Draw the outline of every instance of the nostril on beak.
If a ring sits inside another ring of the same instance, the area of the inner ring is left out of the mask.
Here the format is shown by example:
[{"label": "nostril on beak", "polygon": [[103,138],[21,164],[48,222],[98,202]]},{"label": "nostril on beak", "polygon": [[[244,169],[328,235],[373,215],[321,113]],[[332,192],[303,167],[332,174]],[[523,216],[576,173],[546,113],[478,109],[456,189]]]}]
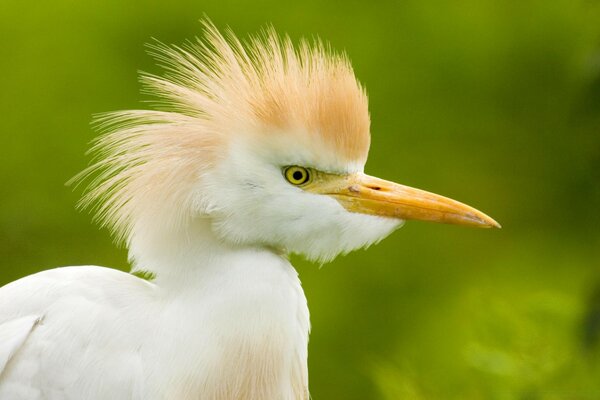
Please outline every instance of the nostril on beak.
[{"label": "nostril on beak", "polygon": [[367,188],[371,190],[378,191],[379,191],[383,190],[382,186],[374,185],[370,184],[372,185],[366,185]]}]

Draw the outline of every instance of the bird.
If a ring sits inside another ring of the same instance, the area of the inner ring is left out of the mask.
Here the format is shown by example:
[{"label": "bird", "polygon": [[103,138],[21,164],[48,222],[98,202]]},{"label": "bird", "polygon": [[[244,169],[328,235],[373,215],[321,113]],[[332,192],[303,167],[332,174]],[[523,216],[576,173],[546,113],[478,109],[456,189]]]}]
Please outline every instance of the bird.
[{"label": "bird", "polygon": [[94,265],[61,267],[26,276],[0,288],[0,400],[133,400],[309,400],[308,367],[309,309],[299,278],[288,256],[294,253],[322,264],[340,255],[379,242],[410,219],[487,228],[500,226],[495,220],[474,208],[442,196],[367,175],[364,171],[371,140],[367,92],[357,79],[347,55],[336,52],[319,38],[295,42],[270,26],[241,40],[230,28],[221,30],[204,18],[201,36],[177,46],[153,41],[148,50],[162,68],[159,74],[141,73],[142,90],[156,99],[147,109],[108,112],[97,117],[96,124],[100,134],[91,146],[92,162],[71,182],[85,187],[79,206],[91,210],[97,223],[109,230],[117,242],[126,246],[131,267],[130,273]]}]

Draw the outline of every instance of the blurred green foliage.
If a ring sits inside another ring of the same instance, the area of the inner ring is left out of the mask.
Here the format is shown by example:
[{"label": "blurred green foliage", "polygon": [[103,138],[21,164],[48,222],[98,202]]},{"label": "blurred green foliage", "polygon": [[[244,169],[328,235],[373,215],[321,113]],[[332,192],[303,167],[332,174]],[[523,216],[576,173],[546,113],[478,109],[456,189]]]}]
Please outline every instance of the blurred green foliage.
[{"label": "blurred green foliage", "polygon": [[205,12],[220,28],[229,25],[241,36],[269,23],[294,37],[319,35],[350,55],[358,76],[369,90],[373,140],[367,172],[457,198],[484,210],[503,224],[504,230],[490,231],[411,223],[378,246],[341,258],[321,269],[295,257],[311,307],[313,327],[310,347],[311,389],[314,399],[486,399],[511,400],[600,399],[600,2],[591,0],[457,1],[306,1],[287,4],[279,1],[170,1],[125,2],[114,0],[60,0],[32,3],[4,0],[0,3],[0,88],[1,131],[0,285],[41,269],[62,265],[97,264],[127,269],[125,249],[115,249],[107,233],[91,225],[89,216],[73,209],[80,191],[64,187],[64,182],[88,163],[84,153],[94,135],[89,126],[92,114],[109,110],[145,107],[138,92],[137,70],[158,71],[142,45],[153,37],[169,43],[180,43],[201,33],[198,21]]}]

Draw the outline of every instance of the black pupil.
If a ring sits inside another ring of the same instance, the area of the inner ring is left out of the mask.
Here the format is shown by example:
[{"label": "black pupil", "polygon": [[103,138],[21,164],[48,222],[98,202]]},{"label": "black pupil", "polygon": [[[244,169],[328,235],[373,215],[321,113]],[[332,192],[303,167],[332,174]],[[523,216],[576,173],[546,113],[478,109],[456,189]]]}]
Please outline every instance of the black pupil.
[{"label": "black pupil", "polygon": [[294,171],[292,175],[294,179],[294,180],[299,181],[303,179],[304,175],[302,172],[297,170],[298,171]]}]

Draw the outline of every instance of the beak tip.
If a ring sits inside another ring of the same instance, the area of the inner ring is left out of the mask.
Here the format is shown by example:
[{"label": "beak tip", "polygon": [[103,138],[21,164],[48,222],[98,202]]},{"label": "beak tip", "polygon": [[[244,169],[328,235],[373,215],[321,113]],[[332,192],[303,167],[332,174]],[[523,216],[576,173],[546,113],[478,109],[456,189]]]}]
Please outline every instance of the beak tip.
[{"label": "beak tip", "polygon": [[487,218],[482,222],[484,223],[483,227],[488,228],[493,228],[502,229],[502,226],[498,222],[491,218],[486,216]]}]

